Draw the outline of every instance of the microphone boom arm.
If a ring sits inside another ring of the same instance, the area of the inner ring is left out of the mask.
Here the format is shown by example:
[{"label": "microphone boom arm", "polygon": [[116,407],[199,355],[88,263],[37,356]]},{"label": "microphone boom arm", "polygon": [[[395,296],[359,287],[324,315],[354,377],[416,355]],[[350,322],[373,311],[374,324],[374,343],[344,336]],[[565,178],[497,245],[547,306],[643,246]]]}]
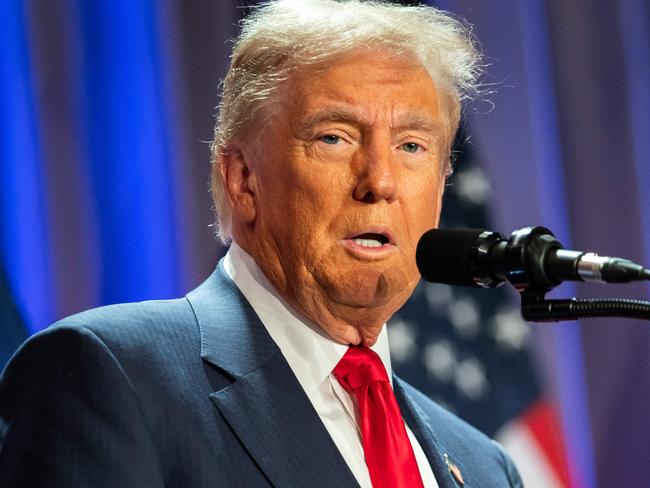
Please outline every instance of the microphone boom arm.
[{"label": "microphone boom arm", "polygon": [[543,293],[526,290],[521,292],[521,314],[525,320],[533,322],[556,322],[584,318],[607,317],[617,317],[650,320],[650,301],[623,299],[578,299],[574,298],[568,299],[545,299]]}]

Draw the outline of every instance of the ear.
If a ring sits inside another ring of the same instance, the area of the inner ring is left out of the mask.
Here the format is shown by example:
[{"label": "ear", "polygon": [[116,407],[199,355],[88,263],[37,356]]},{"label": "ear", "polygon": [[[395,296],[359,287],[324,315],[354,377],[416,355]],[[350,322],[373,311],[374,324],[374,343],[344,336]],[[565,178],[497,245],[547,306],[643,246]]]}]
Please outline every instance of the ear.
[{"label": "ear", "polygon": [[256,178],[243,152],[239,147],[233,146],[222,153],[219,168],[224,186],[226,199],[228,199],[233,216],[233,222],[252,223],[256,217]]},{"label": "ear", "polygon": [[442,208],[444,191],[446,187],[446,177],[443,177],[442,181],[439,186],[436,198],[436,204],[438,209],[436,218],[435,227],[436,229],[439,225]]}]

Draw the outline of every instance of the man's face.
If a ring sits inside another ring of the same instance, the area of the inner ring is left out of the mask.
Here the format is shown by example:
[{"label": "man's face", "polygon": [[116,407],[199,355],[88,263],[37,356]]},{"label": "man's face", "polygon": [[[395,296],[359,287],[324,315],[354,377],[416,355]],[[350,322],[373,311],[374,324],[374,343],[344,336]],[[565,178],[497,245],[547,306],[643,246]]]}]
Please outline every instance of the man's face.
[{"label": "man's face", "polygon": [[382,325],[410,296],[419,279],[414,256],[418,239],[428,229],[437,226],[444,181],[443,160],[446,154],[437,93],[429,74],[411,59],[387,54],[362,52],[345,58],[323,70],[295,75],[286,87],[276,114],[256,138],[242,152],[248,166],[248,184],[255,200],[255,217],[246,227],[247,237],[235,235],[235,239],[251,254],[269,279],[292,305],[341,343],[374,344]]}]

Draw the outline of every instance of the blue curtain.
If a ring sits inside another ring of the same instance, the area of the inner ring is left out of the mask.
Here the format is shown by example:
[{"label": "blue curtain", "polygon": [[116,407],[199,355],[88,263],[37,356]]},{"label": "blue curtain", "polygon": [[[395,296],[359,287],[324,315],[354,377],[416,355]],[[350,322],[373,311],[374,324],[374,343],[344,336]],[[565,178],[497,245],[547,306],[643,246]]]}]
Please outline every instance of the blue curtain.
[{"label": "blue curtain", "polygon": [[[108,303],[177,296],[203,280],[222,251],[212,238],[208,177],[208,150],[219,78],[224,74],[236,21],[243,12],[236,1],[66,0],[47,2],[11,0],[0,3],[0,257],[27,335],[72,312]],[[488,102],[472,104],[467,111],[467,131],[471,136],[474,155],[490,178],[492,220],[502,233],[530,224],[548,225],[566,246],[650,262],[650,10],[646,0],[570,0],[504,0],[497,2],[442,0],[434,3],[472,21],[490,65],[484,82],[496,90]],[[643,486],[650,477],[650,361],[650,329],[644,324],[612,319],[533,328],[541,373],[560,403],[575,486]],[[648,285],[614,287],[565,286],[556,295],[649,297]],[[4,321],[0,328],[3,344],[20,340]]]},{"label": "blue curtain", "polygon": [[37,330],[53,319],[53,298],[51,255],[49,245],[49,220],[47,216],[46,187],[43,166],[43,155],[37,113],[38,107],[34,96],[36,79],[32,69],[24,5],[11,1],[0,4],[0,215],[0,253],[16,295],[20,297],[28,325],[40,323],[40,327],[31,325],[30,331]]},{"label": "blue curtain", "polygon": [[[38,331],[59,318],[89,307],[118,302],[179,296],[207,275],[220,252],[211,237],[207,144],[200,142],[204,153],[197,159],[194,142],[209,140],[210,132],[190,133],[184,70],[195,71],[201,67],[184,65],[177,24],[184,15],[200,16],[200,10],[174,11],[180,5],[174,2],[117,0],[103,1],[22,2],[13,0],[0,5],[0,78],[0,153],[2,157],[0,191],[0,250],[17,304],[22,311],[29,334]],[[223,3],[231,28],[218,30],[217,59],[223,62],[226,40],[231,34],[238,10]],[[208,112],[202,123],[210,126],[217,95],[217,82],[200,94]],[[182,148],[178,140],[183,137],[189,138]],[[224,67],[212,73],[217,77]]]}]

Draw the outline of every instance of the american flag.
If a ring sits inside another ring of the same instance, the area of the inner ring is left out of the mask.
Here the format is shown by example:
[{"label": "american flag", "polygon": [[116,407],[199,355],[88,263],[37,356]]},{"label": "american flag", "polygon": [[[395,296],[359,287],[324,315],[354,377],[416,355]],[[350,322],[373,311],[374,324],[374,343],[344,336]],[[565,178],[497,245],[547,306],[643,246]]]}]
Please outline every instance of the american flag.
[{"label": "american flag", "polygon": [[[439,403],[488,435],[499,440],[514,458],[527,488],[570,487],[563,441],[553,402],[546,397],[537,377],[530,351],[530,327],[520,317],[519,306],[504,289],[485,290],[427,283],[422,281],[409,301],[390,321],[388,331],[395,372]],[[470,144],[463,143],[451,177],[444,196],[441,227],[491,228],[486,204],[490,194],[490,185],[483,171],[473,157]],[[457,141],[465,140],[461,133]]]}]

